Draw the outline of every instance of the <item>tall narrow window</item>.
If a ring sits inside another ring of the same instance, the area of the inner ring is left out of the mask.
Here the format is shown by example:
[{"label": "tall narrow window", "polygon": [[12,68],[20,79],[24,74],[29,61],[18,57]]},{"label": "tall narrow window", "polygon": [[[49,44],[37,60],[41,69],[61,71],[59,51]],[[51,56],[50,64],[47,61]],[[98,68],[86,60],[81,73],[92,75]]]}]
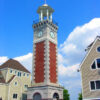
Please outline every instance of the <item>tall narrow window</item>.
[{"label": "tall narrow window", "polygon": [[95,60],[91,67],[92,69],[96,69]]},{"label": "tall narrow window", "polygon": [[100,68],[100,59],[97,59],[97,67]]},{"label": "tall narrow window", "polygon": [[95,90],[95,82],[93,81],[90,82],[91,90]]},{"label": "tall narrow window", "polygon": [[96,89],[100,89],[100,81],[96,81]]}]

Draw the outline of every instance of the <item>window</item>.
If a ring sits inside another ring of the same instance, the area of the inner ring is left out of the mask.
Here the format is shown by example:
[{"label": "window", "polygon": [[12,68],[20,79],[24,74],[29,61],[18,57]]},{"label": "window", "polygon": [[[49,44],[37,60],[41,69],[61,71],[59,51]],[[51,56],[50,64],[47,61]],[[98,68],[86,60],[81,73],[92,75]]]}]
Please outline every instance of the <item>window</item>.
[{"label": "window", "polygon": [[91,90],[96,90],[100,89],[100,80],[96,80],[98,81],[92,81],[90,82],[90,86]]},{"label": "window", "polygon": [[17,94],[13,94],[13,98],[17,99]]},{"label": "window", "polygon": [[25,76],[25,73],[22,75]]},{"label": "window", "polygon": [[100,59],[96,59],[91,66],[92,69],[95,69],[100,68]]},{"label": "window", "polygon": [[100,47],[99,48],[98,46],[97,51],[100,52]]},{"label": "window", "polygon": [[90,82],[91,86],[91,90],[95,90],[95,82],[93,81]]},{"label": "window", "polygon": [[25,88],[29,87],[27,86],[29,85],[24,85]]},{"label": "window", "polygon": [[10,73],[12,73],[12,70],[10,70]]},{"label": "window", "polygon": [[96,89],[100,89],[100,81],[96,81]]},{"label": "window", "polygon": [[22,94],[22,100],[27,100],[27,94]]},{"label": "window", "polygon": [[93,68],[91,69],[96,69],[96,65],[95,62],[94,62],[91,67]]},{"label": "window", "polygon": [[29,85],[24,85],[24,87],[27,91],[28,86]]},{"label": "window", "polygon": [[17,72],[18,71],[15,71],[15,75]]},{"label": "window", "polygon": [[17,85],[17,82],[15,82],[15,85]]},{"label": "window", "polygon": [[27,78],[29,75],[30,74],[27,74]]},{"label": "window", "polygon": [[21,76],[21,72],[18,72],[18,76],[22,77]]},{"label": "window", "polygon": [[97,67],[100,68],[100,59],[97,59]]}]

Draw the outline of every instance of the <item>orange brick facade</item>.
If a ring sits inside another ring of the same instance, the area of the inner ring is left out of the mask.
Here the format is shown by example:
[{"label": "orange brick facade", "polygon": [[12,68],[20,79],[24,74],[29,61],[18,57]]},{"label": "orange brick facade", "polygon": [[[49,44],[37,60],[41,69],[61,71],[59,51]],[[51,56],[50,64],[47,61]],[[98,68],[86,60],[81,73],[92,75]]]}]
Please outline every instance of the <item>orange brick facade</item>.
[{"label": "orange brick facade", "polygon": [[45,63],[44,58],[44,46],[45,46],[44,42],[40,42],[35,44],[36,46],[35,59],[35,82],[38,83],[44,82],[44,61]]},{"label": "orange brick facade", "polygon": [[56,60],[56,45],[54,43],[50,42],[49,41],[50,45],[49,43],[50,51],[50,82],[53,83],[57,83],[57,78],[56,65],[57,61]]}]

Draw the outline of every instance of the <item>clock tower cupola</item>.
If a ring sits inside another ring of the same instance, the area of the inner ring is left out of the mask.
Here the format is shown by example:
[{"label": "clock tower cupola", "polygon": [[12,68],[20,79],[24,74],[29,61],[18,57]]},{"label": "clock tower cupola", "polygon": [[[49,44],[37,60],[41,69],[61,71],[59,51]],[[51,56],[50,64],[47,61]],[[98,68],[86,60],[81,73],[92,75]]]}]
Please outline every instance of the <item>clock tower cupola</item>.
[{"label": "clock tower cupola", "polygon": [[37,21],[33,21],[34,36],[33,47],[33,52],[32,69],[32,86],[33,87],[29,88],[28,94],[28,98],[34,98],[32,99],[27,99],[30,100],[47,100],[55,98],[58,100],[63,100],[63,90],[61,86],[59,85],[58,80],[58,63],[57,42],[57,33],[58,27],[57,23],[53,21],[52,15],[54,11],[54,9],[49,6],[45,3],[45,4],[39,7],[37,11],[37,12],[39,15],[39,20]]}]

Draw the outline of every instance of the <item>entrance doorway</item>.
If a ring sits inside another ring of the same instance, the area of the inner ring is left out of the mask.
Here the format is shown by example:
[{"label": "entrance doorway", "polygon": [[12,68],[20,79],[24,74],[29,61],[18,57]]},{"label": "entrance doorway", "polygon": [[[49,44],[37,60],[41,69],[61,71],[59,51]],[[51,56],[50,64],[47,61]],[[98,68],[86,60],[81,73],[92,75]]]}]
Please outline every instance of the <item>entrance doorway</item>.
[{"label": "entrance doorway", "polygon": [[37,93],[33,96],[33,100],[41,100],[41,95],[38,93]]},{"label": "entrance doorway", "polygon": [[59,100],[59,97],[58,93],[54,93],[53,98],[53,100]]}]

